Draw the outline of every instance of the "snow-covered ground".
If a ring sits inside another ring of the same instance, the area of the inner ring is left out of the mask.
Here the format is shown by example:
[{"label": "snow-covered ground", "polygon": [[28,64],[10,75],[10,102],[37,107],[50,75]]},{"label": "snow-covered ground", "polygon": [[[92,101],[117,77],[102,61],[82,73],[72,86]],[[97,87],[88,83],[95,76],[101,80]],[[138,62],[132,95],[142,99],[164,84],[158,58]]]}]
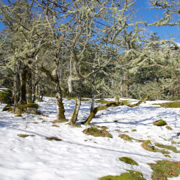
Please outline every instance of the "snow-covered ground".
[{"label": "snow-covered ground", "polygon": [[[108,130],[111,134],[113,138],[101,137],[97,137],[85,135],[82,131],[88,127],[84,126],[80,128],[76,127],[72,127],[66,123],[56,124],[60,127],[53,127],[52,121],[56,119],[56,108],[55,99],[45,97],[45,102],[39,102],[41,112],[49,116],[44,116],[28,114],[23,114],[23,117],[18,117],[8,112],[2,112],[3,104],[0,104],[0,180],[96,180],[100,177],[108,175],[119,175],[129,170],[140,171],[147,180],[151,179],[152,170],[148,163],[154,163],[158,160],[163,160],[180,161],[180,153],[175,153],[170,151],[171,158],[165,157],[162,153],[146,151],[141,146],[141,142],[136,141],[130,142],[124,140],[118,137],[120,133],[124,133],[136,139],[149,140],[167,145],[171,145],[172,141],[180,142],[180,136],[176,136],[180,129],[180,108],[161,108],[156,105],[151,105],[160,101],[153,102],[149,101],[142,104],[138,107],[130,108],[126,106],[114,107],[98,112],[97,116],[93,119],[92,123],[98,126],[107,126]],[[74,100],[64,100],[67,120],[69,120],[72,114],[75,102]],[[85,120],[89,113],[89,102],[82,102],[79,118],[80,121]],[[130,157],[139,164],[138,166],[125,164],[118,159],[124,156]],[[172,130],[168,130],[165,126],[161,127],[154,126],[153,122],[160,119],[166,120]],[[48,141],[45,137],[55,136],[63,140],[61,141]],[[23,134],[36,135],[23,138],[18,136],[18,134]],[[173,144],[177,149],[180,150],[180,144]],[[172,179],[180,179],[180,176]]]}]

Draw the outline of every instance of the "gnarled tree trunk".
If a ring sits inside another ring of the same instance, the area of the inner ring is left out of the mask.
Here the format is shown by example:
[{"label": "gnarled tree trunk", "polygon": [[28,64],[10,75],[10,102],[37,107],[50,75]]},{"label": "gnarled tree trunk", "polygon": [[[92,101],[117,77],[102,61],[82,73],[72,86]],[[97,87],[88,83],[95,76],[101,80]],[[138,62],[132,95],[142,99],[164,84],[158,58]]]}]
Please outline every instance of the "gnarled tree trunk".
[{"label": "gnarled tree trunk", "polygon": [[76,102],[73,114],[69,123],[71,125],[75,125],[77,121],[78,114],[80,109],[81,102],[81,98],[79,95],[76,99]]}]

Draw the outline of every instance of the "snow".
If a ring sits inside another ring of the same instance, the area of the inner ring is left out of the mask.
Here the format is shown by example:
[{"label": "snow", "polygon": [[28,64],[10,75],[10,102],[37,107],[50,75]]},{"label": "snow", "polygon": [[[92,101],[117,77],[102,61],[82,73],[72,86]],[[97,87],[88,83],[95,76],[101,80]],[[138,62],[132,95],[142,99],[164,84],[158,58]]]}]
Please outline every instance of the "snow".
[{"label": "snow", "polygon": [[[144,140],[149,140],[167,145],[171,145],[172,141],[180,142],[180,136],[176,136],[180,129],[180,108],[163,108],[153,103],[165,102],[163,101],[149,101],[137,107],[131,108],[126,106],[114,107],[98,112],[97,116],[93,119],[92,123],[98,126],[106,126],[111,134],[113,138],[101,137],[97,137],[85,135],[82,131],[88,127],[84,126],[80,128],[71,126],[66,123],[56,124],[60,127],[53,127],[52,121],[56,119],[56,106],[55,99],[46,97],[43,102],[37,102],[40,106],[40,111],[47,116],[27,114],[23,114],[23,117],[17,117],[13,114],[8,112],[1,112],[4,104],[0,104],[0,180],[56,180],[96,180],[101,177],[109,175],[119,175],[129,170],[140,171],[147,180],[151,179],[152,170],[148,163],[154,163],[158,160],[163,160],[180,161],[180,154],[169,151],[171,158],[165,157],[162,153],[146,151],[141,146],[141,142],[136,141],[128,142],[118,137],[120,133],[124,133],[135,139]],[[90,102],[82,102],[79,117],[79,121],[83,121],[88,117]],[[75,103],[75,101],[64,99],[67,120],[69,120],[72,114]],[[123,156],[127,156],[138,162],[139,166],[125,164],[118,159]],[[169,130],[165,127],[158,127],[153,125],[153,122],[160,119],[166,120],[168,124],[173,130]],[[55,136],[63,140],[61,141],[48,141],[45,137]],[[23,134],[36,135],[23,138],[18,136],[18,134]],[[180,144],[173,144],[177,149],[180,150]],[[168,178],[179,180],[180,176],[175,178]],[[131,130],[136,129],[136,131]]]}]

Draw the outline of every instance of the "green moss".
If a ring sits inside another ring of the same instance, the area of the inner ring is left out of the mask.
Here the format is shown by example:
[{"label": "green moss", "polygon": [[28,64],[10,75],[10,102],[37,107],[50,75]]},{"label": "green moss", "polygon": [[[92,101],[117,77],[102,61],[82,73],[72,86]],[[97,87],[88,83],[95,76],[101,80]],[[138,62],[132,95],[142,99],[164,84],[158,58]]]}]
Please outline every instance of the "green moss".
[{"label": "green moss", "polygon": [[4,88],[0,88],[0,102],[2,103],[11,104],[12,91],[10,89]]},{"label": "green moss", "polygon": [[22,115],[21,114],[17,114],[16,117],[22,117]]},{"label": "green moss", "polygon": [[119,176],[106,176],[98,179],[101,180],[145,180],[145,179],[142,174],[143,173],[141,173],[137,171],[129,170],[128,169],[129,173],[123,173]]},{"label": "green moss", "polygon": [[180,153],[180,151],[177,150],[176,147],[167,145],[159,144],[160,143],[155,143],[155,147],[156,146],[160,148],[162,148],[173,151],[175,153]]},{"label": "green moss", "polygon": [[169,152],[163,149],[164,150],[159,149],[152,145],[151,141],[149,140],[147,140],[143,142],[141,146],[146,150],[148,151],[155,152],[159,152],[165,155],[166,157],[168,155],[169,157]]},{"label": "green moss", "polygon": [[120,159],[120,160],[128,164],[134,165],[138,165],[138,163],[132,159],[128,157],[122,157],[118,159]]},{"label": "green moss", "polygon": [[23,134],[18,134],[18,136],[23,138],[30,137],[28,136],[34,137],[36,135]]},{"label": "green moss", "polygon": [[89,128],[88,128],[84,130],[83,131],[84,134],[91,135],[97,137],[105,137],[112,138],[111,134],[105,129],[101,129],[101,130],[97,128],[93,127]]},{"label": "green moss", "polygon": [[7,104],[5,107],[4,106],[2,111],[8,111],[12,110],[12,105],[11,104]]},{"label": "green moss", "polygon": [[167,122],[163,120],[158,120],[153,123],[153,124],[157,126],[163,126],[167,125]]},{"label": "green moss", "polygon": [[162,179],[166,180],[169,177],[176,177],[180,175],[180,162],[176,162],[164,160],[162,161],[157,161],[156,164],[151,163],[149,164],[153,170],[152,179],[154,180],[158,180]]},{"label": "green moss", "polygon": [[170,143],[175,144],[180,144],[180,142],[171,141],[173,142]]},{"label": "green moss", "polygon": [[59,127],[59,126],[54,124],[54,125],[51,126],[53,127]]},{"label": "green moss", "polygon": [[171,130],[173,129],[169,126],[166,126],[166,129]]},{"label": "green moss", "polygon": [[153,104],[156,105],[160,105],[161,107],[168,108],[180,108],[180,101],[176,102],[169,102],[165,103]]},{"label": "green moss", "polygon": [[27,104],[23,105],[23,108],[33,108],[38,109],[39,107],[39,105],[35,103],[29,103],[31,104]]},{"label": "green moss", "polygon": [[57,141],[61,141],[63,140],[57,137],[53,137],[55,136],[51,137],[46,137],[46,140],[52,141],[53,140]]},{"label": "green moss", "polygon": [[125,134],[121,134],[118,136],[126,141],[132,141],[133,139],[133,138]]},{"label": "green moss", "polygon": [[136,132],[137,130],[136,129],[132,129],[132,132]]},{"label": "green moss", "polygon": [[[96,103],[104,104],[115,103],[115,101],[110,101],[102,99],[98,100],[96,100]],[[126,105],[127,103],[128,105],[128,101],[124,100],[120,101],[119,102]]]},{"label": "green moss", "polygon": [[90,100],[88,99],[82,98],[81,101],[82,101],[86,102]]},{"label": "green moss", "polygon": [[113,103],[115,101],[109,101],[102,99],[98,99],[100,100],[96,100],[96,103],[104,104]]}]

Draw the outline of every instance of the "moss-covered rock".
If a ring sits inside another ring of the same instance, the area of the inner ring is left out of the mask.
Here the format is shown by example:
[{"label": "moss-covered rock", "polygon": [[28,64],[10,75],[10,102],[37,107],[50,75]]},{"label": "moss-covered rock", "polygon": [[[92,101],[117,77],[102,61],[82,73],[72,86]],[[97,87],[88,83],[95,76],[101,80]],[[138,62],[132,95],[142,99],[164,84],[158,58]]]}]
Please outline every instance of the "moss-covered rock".
[{"label": "moss-covered rock", "polygon": [[119,137],[126,141],[132,141],[133,139],[133,138],[125,134],[120,134]]},{"label": "moss-covered rock", "polygon": [[153,123],[153,124],[157,126],[163,126],[167,125],[167,122],[163,120],[158,120]]},{"label": "moss-covered rock", "polygon": [[91,135],[97,137],[107,137],[112,138],[111,134],[105,129],[100,129],[93,127],[89,128],[88,128],[84,130],[83,131],[84,134]]},{"label": "moss-covered rock", "polygon": [[132,159],[128,157],[123,157],[119,158],[119,160],[124,162],[128,164],[134,165],[138,165],[138,163]]},{"label": "moss-covered rock", "polygon": [[180,161],[178,162],[176,162],[164,160],[162,161],[157,161],[156,164],[152,163],[149,164],[153,170],[152,179],[154,180],[158,180],[162,179],[163,180],[167,180],[168,177],[176,177],[180,175]]},{"label": "moss-covered rock", "polygon": [[99,178],[99,180],[145,180],[145,179],[142,174],[143,173],[141,173],[137,171],[129,170],[128,169],[129,173],[123,173],[119,176],[107,176]]},{"label": "moss-covered rock", "polygon": [[4,88],[0,88],[0,103],[11,104],[12,96],[12,91],[10,89]]}]

